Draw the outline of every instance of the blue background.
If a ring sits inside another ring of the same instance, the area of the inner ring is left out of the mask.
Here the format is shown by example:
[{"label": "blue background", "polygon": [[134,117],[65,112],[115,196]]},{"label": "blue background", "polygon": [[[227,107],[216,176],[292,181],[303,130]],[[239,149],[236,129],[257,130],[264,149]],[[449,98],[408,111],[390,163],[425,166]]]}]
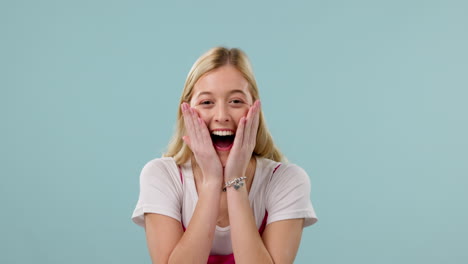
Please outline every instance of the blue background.
[{"label": "blue background", "polygon": [[313,203],[320,221],[305,230],[296,263],[468,263],[468,226],[468,139],[468,5],[466,1],[282,1],[174,1],[170,3],[154,1],[2,1],[0,5],[0,144],[1,175],[0,192],[0,263],[150,263],[143,229],[133,224],[130,218],[138,197],[138,177],[143,165],[163,152],[173,132],[179,97],[187,74],[194,61],[211,47],[221,45],[242,48],[251,59],[260,89],[266,119],[276,142],[291,161],[303,167],[311,177]]}]

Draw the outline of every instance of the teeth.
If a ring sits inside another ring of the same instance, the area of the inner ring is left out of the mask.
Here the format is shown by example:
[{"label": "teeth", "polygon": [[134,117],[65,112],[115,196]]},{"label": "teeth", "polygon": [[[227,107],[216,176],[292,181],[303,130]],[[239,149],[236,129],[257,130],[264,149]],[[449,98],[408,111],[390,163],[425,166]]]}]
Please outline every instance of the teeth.
[{"label": "teeth", "polygon": [[212,131],[213,136],[214,135],[221,136],[230,136],[234,134],[232,131]]}]

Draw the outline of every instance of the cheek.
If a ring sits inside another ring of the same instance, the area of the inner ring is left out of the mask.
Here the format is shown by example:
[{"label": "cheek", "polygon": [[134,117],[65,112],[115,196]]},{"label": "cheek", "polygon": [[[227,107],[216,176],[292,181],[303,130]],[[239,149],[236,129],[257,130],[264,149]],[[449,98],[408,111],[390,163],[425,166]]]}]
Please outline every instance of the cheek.
[{"label": "cheek", "polygon": [[201,119],[202,119],[207,125],[209,121],[209,117],[205,114],[199,111],[198,114]]},{"label": "cheek", "polygon": [[210,115],[209,111],[204,110],[200,109],[196,109],[197,112],[199,117],[204,121],[206,125],[208,125],[210,120]]},{"label": "cheek", "polygon": [[235,119],[237,125],[242,117],[246,117],[248,113],[249,109],[250,108],[247,108],[243,109],[238,109],[240,110],[236,112],[236,116]]}]

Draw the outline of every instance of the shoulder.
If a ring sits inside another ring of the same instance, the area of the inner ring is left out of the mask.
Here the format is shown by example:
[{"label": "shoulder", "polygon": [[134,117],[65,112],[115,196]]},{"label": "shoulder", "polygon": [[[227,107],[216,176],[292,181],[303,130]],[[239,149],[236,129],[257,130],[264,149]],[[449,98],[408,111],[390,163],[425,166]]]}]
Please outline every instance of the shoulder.
[{"label": "shoulder", "polygon": [[160,169],[169,170],[173,169],[177,169],[177,166],[174,159],[171,157],[163,157],[161,158],[156,158],[149,161],[144,165],[143,170],[148,169],[156,169],[156,168]]},{"label": "shoulder", "polygon": [[301,167],[295,164],[291,163],[286,163],[284,164],[283,164],[278,168],[276,173],[279,175],[290,178],[298,179],[308,179],[309,177],[306,171]]},{"label": "shoulder", "polygon": [[[268,220],[267,224],[281,220],[303,218],[305,219],[304,226],[310,225],[316,221],[315,213],[310,200],[311,186],[309,176],[303,168],[293,163],[281,163],[273,173],[271,173],[270,179],[265,190],[265,207],[268,212]],[[266,161],[266,164],[275,164],[275,161]],[[266,167],[272,167],[270,165]]]},{"label": "shoulder", "polygon": [[271,178],[270,181],[280,182],[293,180],[302,182],[306,181],[307,182],[309,181],[309,177],[306,171],[301,167],[293,163],[284,162],[286,163],[278,162],[264,158],[258,158],[262,164],[264,174],[269,174]]},{"label": "shoulder", "polygon": [[145,164],[141,172],[140,177],[142,181],[147,180],[151,180],[158,179],[160,180],[177,178],[179,171],[177,165],[172,157],[163,157],[161,158],[156,158],[149,161]]},{"label": "shoulder", "polygon": [[144,217],[144,213],[155,213],[169,216],[180,221],[180,211],[183,189],[179,176],[179,170],[173,158],[168,158],[164,157],[151,160],[146,163],[141,171],[140,178],[140,192],[138,202],[133,214],[132,218],[134,222],[143,227],[145,222]]}]

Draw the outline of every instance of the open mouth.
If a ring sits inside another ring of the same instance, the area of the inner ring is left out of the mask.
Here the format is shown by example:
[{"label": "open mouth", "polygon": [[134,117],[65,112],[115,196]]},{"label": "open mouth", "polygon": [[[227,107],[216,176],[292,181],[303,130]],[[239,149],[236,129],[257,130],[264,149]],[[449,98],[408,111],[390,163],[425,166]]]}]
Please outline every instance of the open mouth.
[{"label": "open mouth", "polygon": [[216,130],[211,132],[211,138],[214,146],[217,150],[224,151],[229,151],[232,147],[235,136],[234,132],[230,130]]}]

